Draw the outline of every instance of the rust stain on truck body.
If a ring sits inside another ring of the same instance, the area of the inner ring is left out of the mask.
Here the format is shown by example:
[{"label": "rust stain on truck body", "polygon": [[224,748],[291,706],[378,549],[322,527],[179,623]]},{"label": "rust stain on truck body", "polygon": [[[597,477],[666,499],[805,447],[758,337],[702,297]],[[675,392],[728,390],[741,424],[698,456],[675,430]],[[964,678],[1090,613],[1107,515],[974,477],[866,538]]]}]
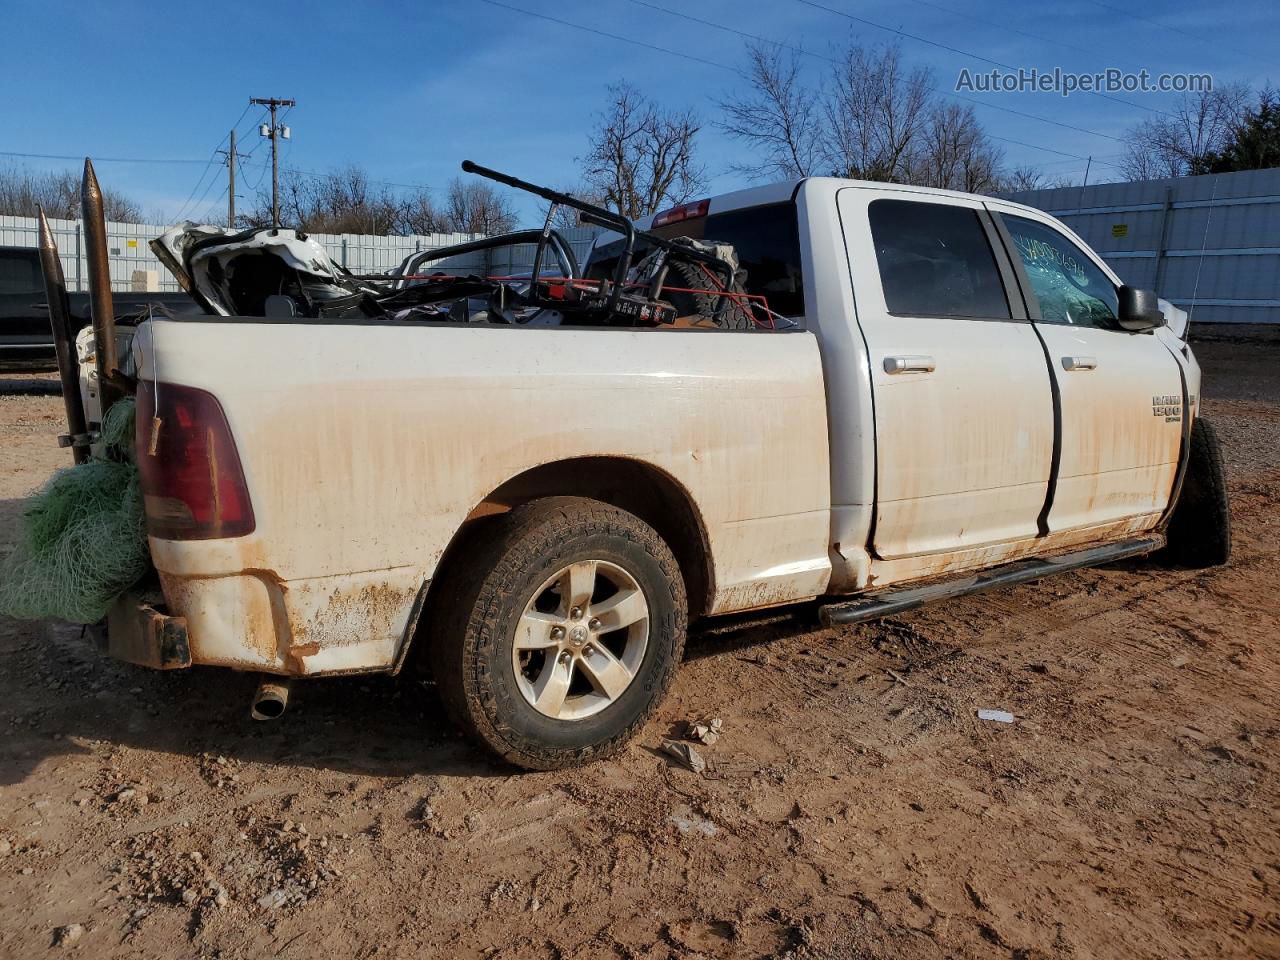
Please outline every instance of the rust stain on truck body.
[{"label": "rust stain on truck body", "polygon": [[[508,481],[542,465],[622,458],[652,469],[686,492],[705,534],[713,591],[707,605],[713,613],[779,603],[824,593],[830,576],[826,402],[816,341],[812,334],[362,326],[356,343],[343,325],[237,324],[237,334],[254,339],[259,349],[242,358],[234,390],[208,360],[222,332],[218,325],[189,324],[166,338],[167,320],[142,326],[136,350],[148,377],[152,334],[162,376],[219,393],[242,463],[259,527],[236,541],[152,541],[171,610],[197,610],[191,626],[193,659],[267,672],[312,674],[391,669],[397,661],[419,593],[459,529]],[[328,337],[346,358],[318,392],[306,364],[283,369],[274,358],[324,352]]]}]

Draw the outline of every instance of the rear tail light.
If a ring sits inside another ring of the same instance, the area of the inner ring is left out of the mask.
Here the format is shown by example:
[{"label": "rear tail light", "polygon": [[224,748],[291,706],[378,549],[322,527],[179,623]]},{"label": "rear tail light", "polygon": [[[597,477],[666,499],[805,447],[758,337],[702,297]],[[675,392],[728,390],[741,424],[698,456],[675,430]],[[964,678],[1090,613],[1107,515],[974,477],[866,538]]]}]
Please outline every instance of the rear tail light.
[{"label": "rear tail light", "polygon": [[651,227],[655,228],[689,219],[699,218],[707,215],[709,208],[709,199],[704,199],[699,201],[683,204],[658,213],[652,222]]},{"label": "rear tail light", "polygon": [[243,536],[255,530],[255,520],[239,457],[224,413],[216,397],[204,390],[171,384],[140,383],[137,398],[136,449],[150,535],[163,539],[194,540]]}]

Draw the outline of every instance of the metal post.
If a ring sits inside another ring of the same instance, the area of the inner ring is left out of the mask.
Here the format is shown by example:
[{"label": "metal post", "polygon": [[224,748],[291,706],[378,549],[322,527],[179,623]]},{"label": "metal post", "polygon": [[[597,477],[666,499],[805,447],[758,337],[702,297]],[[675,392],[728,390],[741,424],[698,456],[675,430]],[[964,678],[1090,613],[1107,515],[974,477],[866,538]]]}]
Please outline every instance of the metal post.
[{"label": "metal post", "polygon": [[1153,288],[1158,294],[1162,291],[1166,262],[1165,252],[1167,248],[1168,236],[1170,224],[1172,203],[1172,188],[1166,188],[1164,202],[1162,207],[1158,245],[1154,255],[1156,260],[1153,276]]},{"label": "metal post", "polygon": [[75,464],[85,463],[89,453],[87,424],[79,384],[78,362],[74,341],[75,330],[71,322],[69,303],[61,261],[52,230],[42,208],[38,208],[39,250],[47,303],[52,329],[70,442]]},{"label": "metal post", "polygon": [[229,181],[228,204],[228,229],[234,229],[236,217],[235,210],[235,173],[236,151],[236,131],[232,128],[229,139],[229,149],[227,158]]},{"label": "metal post", "polygon": [[117,345],[115,338],[115,321],[105,220],[103,195],[90,159],[86,158],[81,190],[82,214],[85,225],[85,242],[89,259],[89,292],[94,333],[99,395],[103,414],[124,394],[116,380],[118,365]]}]

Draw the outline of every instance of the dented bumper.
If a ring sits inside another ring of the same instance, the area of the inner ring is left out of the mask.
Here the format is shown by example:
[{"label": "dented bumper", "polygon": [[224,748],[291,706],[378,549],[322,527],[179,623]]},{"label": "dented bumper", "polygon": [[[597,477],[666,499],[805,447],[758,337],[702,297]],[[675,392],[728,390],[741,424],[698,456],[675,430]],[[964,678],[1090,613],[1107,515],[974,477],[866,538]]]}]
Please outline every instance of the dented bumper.
[{"label": "dented bumper", "polygon": [[165,611],[184,620],[191,664],[221,667],[244,671],[297,677],[395,671],[399,666],[415,627],[427,577],[420,567],[389,568],[326,576],[284,579],[260,560],[268,551],[256,535],[237,539],[185,541],[150,538],[152,559],[157,571]]},{"label": "dented bumper", "polygon": [[98,634],[101,651],[114,658],[146,667],[163,670],[188,668],[192,665],[186,619],[163,612],[141,598],[138,594],[130,592],[121,597],[108,613],[106,632]]}]

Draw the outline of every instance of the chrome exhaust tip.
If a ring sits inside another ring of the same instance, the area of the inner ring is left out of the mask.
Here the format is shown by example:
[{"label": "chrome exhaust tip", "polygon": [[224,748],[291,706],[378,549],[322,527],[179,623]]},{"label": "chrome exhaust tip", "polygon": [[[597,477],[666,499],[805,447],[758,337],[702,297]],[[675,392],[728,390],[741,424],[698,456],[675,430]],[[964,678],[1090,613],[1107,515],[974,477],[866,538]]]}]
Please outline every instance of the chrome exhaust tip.
[{"label": "chrome exhaust tip", "polygon": [[291,688],[291,679],[274,677],[261,681],[252,699],[251,706],[251,717],[256,720],[264,721],[277,719],[282,716],[287,707]]}]

